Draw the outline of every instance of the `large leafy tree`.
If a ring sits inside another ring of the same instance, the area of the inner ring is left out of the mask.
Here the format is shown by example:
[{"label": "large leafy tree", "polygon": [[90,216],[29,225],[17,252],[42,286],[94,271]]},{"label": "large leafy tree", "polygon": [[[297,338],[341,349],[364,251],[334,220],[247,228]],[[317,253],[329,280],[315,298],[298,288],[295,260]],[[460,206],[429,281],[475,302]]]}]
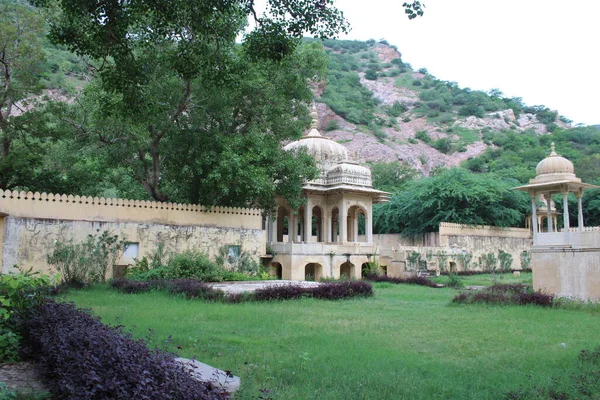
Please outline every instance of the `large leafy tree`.
[{"label": "large leafy tree", "polygon": [[490,174],[474,174],[459,168],[453,168],[433,177],[412,181],[407,185],[405,190],[393,196],[391,202],[377,207],[374,217],[376,231],[383,233],[401,233],[407,235],[415,235],[438,230],[440,222],[449,222],[474,225],[518,226],[523,224],[525,214],[529,207],[529,201],[526,194],[510,190],[510,188],[516,186],[516,181],[502,181]]},{"label": "large leafy tree", "polygon": [[[80,108],[64,119],[73,128],[82,144],[97,147],[140,182],[149,196],[160,201],[172,200],[239,205],[267,205],[275,190],[299,197],[300,182],[314,172],[309,159],[304,155],[284,154],[278,147],[279,141],[297,138],[308,119],[305,105],[311,98],[306,86],[308,79],[322,76],[324,58],[317,55],[315,59],[306,58],[299,48],[301,36],[307,31],[317,36],[329,36],[347,29],[346,21],[330,0],[269,0],[266,13],[258,15],[251,0],[136,0],[125,2],[107,2],[99,0],[40,0],[36,2],[49,10],[50,36],[54,41],[94,60],[96,80],[87,88]],[[245,30],[249,19],[256,26],[251,30]],[[244,38],[240,46],[234,42],[240,35]]]}]

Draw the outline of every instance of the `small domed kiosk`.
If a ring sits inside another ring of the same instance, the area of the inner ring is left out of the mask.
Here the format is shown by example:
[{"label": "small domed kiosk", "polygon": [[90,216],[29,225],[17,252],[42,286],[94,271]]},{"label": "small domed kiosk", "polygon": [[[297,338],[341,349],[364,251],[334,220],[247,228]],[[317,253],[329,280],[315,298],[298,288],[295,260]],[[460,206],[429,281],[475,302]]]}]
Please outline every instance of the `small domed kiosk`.
[{"label": "small domed kiosk", "polygon": [[[532,223],[533,237],[533,246],[531,250],[531,257],[534,289],[560,296],[574,296],[584,300],[600,298],[600,230],[596,228],[584,228],[582,197],[585,189],[600,188],[599,186],[583,183],[575,174],[573,163],[556,153],[554,143],[552,143],[550,155],[538,163],[536,170],[536,177],[530,180],[528,184],[513,189],[530,193],[532,212],[531,221],[538,221],[537,213],[538,209],[536,199],[543,198],[546,205],[542,210],[547,213],[547,230],[543,233],[537,223]],[[563,202],[563,225],[561,232],[552,218],[553,206],[552,195],[561,194]],[[574,193],[578,202],[578,225],[575,229],[570,227],[568,197],[569,193]]]},{"label": "small domed kiosk", "polygon": [[551,154],[537,164],[536,171],[536,177],[530,180],[529,184],[514,188],[529,193],[532,200],[532,221],[537,219],[537,208],[536,199],[542,195],[546,204],[553,204],[552,196],[556,194],[563,194],[563,233],[556,232],[553,226],[552,207],[543,207],[548,215],[547,221],[548,227],[547,232],[541,235],[536,224],[532,224],[534,245],[567,245],[571,244],[568,205],[568,193],[574,193],[578,200],[578,231],[583,232],[584,228],[582,208],[582,198],[584,190],[590,188],[598,188],[598,186],[583,183],[580,178],[576,177],[573,164],[567,159],[556,153],[554,143],[551,143]]},{"label": "small domed kiosk", "polygon": [[300,139],[287,145],[283,148],[288,151],[304,150],[315,159],[320,172],[318,177],[303,184],[303,194],[306,199],[306,203],[295,210],[283,197],[276,197],[276,213],[268,219],[267,228],[268,242],[274,254],[271,265],[277,267],[283,279],[301,280],[328,277],[338,278],[343,275],[354,278],[360,278],[362,264],[373,261],[373,255],[377,253],[372,234],[372,204],[389,201],[390,194],[373,188],[370,169],[352,160],[346,147],[322,135],[318,130],[319,122],[316,109],[313,105],[311,129]]}]

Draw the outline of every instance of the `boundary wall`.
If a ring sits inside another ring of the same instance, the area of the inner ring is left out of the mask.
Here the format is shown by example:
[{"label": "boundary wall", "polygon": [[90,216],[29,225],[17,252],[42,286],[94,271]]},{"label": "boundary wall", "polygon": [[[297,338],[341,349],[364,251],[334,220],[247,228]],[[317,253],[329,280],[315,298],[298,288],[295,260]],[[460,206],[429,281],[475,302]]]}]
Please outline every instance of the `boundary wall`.
[{"label": "boundary wall", "polygon": [[266,237],[262,228],[262,211],[257,209],[222,207],[208,207],[196,205],[122,199],[9,191],[0,190],[0,259],[3,274],[9,272],[15,264],[50,273],[45,257],[52,251],[55,240],[80,242],[91,236],[106,230],[135,245],[135,254],[129,252],[119,260],[119,264],[125,265],[133,263],[133,258],[141,258],[154,252],[161,245],[166,251],[177,252],[192,249],[203,251],[214,257],[223,246],[236,246],[239,252],[244,252],[256,258],[264,254]]},{"label": "boundary wall", "polygon": [[373,236],[375,244],[379,246],[383,263],[390,263],[399,262],[406,266],[406,259],[409,252],[416,251],[422,254],[422,259],[428,253],[432,255],[428,261],[429,268],[438,268],[436,254],[441,253],[447,256],[448,265],[445,269],[452,268],[463,269],[460,255],[464,252],[472,253],[471,269],[479,269],[480,257],[487,253],[495,253],[497,256],[500,250],[512,255],[512,268],[521,269],[521,254],[525,251],[530,251],[532,244],[532,239],[530,231],[524,228],[467,225],[443,222],[439,227],[439,232],[428,233],[422,238],[405,238],[398,234],[381,234]]}]

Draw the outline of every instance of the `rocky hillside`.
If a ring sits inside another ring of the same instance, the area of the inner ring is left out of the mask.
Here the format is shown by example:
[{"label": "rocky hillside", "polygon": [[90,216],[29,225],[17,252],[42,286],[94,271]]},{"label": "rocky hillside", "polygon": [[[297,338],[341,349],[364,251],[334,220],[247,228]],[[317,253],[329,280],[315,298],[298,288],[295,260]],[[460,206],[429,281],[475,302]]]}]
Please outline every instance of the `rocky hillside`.
[{"label": "rocky hillside", "polygon": [[528,131],[543,135],[559,127],[569,128],[569,121],[543,106],[528,107],[518,98],[505,98],[500,91],[494,90],[489,93],[460,88],[453,82],[443,82],[430,75],[425,69],[415,70],[401,59],[401,55],[395,47],[383,42],[370,41],[366,42],[329,40],[324,42],[325,49],[329,56],[329,80],[315,88],[322,129],[327,136],[345,145],[358,161],[369,163],[399,160],[407,163],[427,175],[433,168],[455,166],[468,159],[482,154],[491,143],[489,139],[495,132],[512,131],[519,132]]}]

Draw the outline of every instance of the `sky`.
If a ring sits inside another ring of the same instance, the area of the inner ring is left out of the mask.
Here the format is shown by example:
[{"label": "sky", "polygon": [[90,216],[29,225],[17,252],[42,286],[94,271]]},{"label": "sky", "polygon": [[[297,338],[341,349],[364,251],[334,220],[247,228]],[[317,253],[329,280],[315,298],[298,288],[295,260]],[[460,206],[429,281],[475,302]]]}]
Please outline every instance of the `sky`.
[{"label": "sky", "polygon": [[460,86],[478,90],[500,89],[506,97],[521,97],[526,105],[544,105],[577,123],[588,125],[600,124],[600,103],[596,97],[600,92],[600,0],[421,0],[425,5],[425,16],[409,21],[401,5],[406,0],[336,0],[334,4],[343,11],[352,28],[350,33],[338,38],[360,40],[383,39],[398,47],[404,62],[410,63],[414,69],[425,68],[438,79],[457,82]]}]

